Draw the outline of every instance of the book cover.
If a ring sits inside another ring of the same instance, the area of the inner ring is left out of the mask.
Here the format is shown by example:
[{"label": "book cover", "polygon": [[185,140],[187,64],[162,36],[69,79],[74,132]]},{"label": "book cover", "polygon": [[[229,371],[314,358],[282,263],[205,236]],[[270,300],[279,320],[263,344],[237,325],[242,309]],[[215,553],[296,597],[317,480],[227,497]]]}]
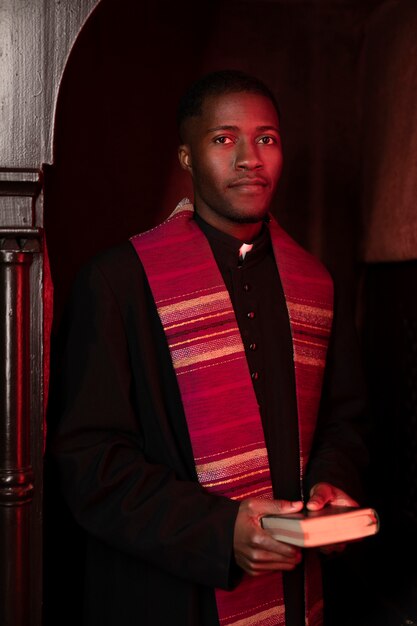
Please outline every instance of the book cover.
[{"label": "book cover", "polygon": [[360,539],[376,534],[379,529],[379,518],[377,513],[373,508],[363,507],[328,506],[318,511],[310,511],[306,509],[298,513],[281,515],[267,515],[261,518],[261,525],[266,530],[277,540],[303,547],[314,547]]}]

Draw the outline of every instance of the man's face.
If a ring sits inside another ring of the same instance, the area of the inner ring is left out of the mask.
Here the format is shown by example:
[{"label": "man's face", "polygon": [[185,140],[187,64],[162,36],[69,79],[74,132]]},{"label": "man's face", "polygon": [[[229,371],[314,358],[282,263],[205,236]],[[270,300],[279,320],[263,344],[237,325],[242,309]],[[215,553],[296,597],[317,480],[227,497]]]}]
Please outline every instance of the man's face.
[{"label": "man's face", "polygon": [[182,167],[192,173],[195,204],[200,215],[215,227],[233,234],[234,224],[255,224],[261,221],[267,213],[281,173],[283,160],[277,112],[272,102],[264,95],[248,93],[233,93],[219,96],[211,96],[204,101],[201,115],[186,120],[184,131],[184,143],[179,149],[179,156]]}]

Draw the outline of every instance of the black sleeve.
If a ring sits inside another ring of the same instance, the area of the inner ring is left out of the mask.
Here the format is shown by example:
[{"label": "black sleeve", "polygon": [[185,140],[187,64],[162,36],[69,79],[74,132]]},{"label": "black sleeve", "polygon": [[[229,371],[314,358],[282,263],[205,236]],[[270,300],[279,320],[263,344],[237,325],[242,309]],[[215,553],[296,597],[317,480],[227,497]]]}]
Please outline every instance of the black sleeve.
[{"label": "black sleeve", "polygon": [[368,464],[367,442],[369,433],[368,408],[367,393],[358,334],[355,327],[353,306],[351,301],[336,284],[334,317],[324,377],[322,396],[315,438],[306,477],[306,494],[317,482],[328,482],[343,490],[359,502],[363,502],[365,495],[363,487],[365,470]]},{"label": "black sleeve", "polygon": [[[55,365],[49,413],[52,421],[59,421],[52,436],[51,451],[61,475],[63,492],[76,521],[89,533],[111,546],[187,580],[211,586],[229,588],[233,571],[233,530],[239,504],[226,498],[213,495],[204,490],[192,476],[179,479],[177,469],[164,461],[164,452],[155,451],[151,459],[147,456],[146,434],[141,425],[141,398],[133,380],[131,358],[126,331],[126,320],[113,289],[99,267],[92,263],[79,274],[63,323]],[[149,400],[145,400],[148,426],[154,420],[156,429],[162,418],[156,412],[149,416]]]}]

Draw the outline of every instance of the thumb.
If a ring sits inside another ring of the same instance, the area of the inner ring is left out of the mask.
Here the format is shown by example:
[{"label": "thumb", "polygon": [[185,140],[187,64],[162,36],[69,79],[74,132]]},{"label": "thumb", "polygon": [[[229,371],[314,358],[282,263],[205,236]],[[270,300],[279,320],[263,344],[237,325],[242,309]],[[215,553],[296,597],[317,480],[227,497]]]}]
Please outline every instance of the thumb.
[{"label": "thumb", "polygon": [[270,507],[270,511],[267,513],[274,514],[284,514],[298,512],[303,508],[304,504],[302,501],[275,500],[269,502]]},{"label": "thumb", "polygon": [[309,510],[318,510],[322,508],[332,499],[333,491],[331,485],[324,483],[319,483],[313,487],[310,492],[310,498],[306,505]]}]

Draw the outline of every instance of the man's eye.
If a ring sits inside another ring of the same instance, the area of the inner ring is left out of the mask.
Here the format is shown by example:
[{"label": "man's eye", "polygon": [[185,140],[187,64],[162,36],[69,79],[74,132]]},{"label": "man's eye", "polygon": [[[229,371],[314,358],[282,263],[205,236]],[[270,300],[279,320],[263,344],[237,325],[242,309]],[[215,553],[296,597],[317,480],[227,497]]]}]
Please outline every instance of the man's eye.
[{"label": "man's eye", "polygon": [[269,136],[263,136],[258,139],[258,143],[260,143],[266,145],[278,143],[275,137]]},{"label": "man's eye", "polygon": [[215,143],[224,144],[228,144],[232,142],[231,138],[230,137],[222,136],[218,136],[220,137],[215,137],[214,140]]}]

